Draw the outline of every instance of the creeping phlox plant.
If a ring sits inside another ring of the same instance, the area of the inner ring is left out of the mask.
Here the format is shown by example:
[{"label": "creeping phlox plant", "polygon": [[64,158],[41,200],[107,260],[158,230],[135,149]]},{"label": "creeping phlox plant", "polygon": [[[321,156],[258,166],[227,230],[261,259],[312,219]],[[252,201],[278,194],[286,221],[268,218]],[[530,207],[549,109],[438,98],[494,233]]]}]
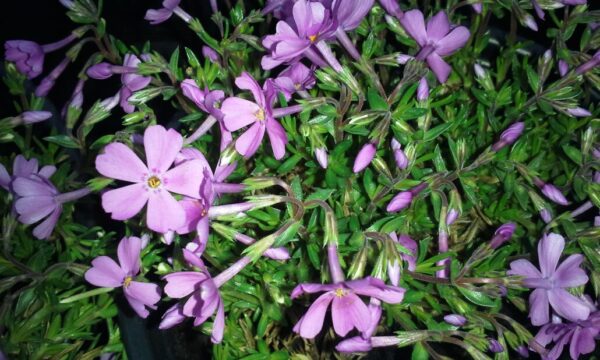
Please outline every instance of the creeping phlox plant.
[{"label": "creeping phlox plant", "polygon": [[[215,359],[296,359],[341,358],[372,351],[396,353],[395,347],[409,347],[413,359],[490,358],[598,358],[600,333],[600,198],[600,147],[597,140],[600,79],[600,11],[584,0],[378,0],[271,0],[249,1],[210,1],[211,17],[185,12],[188,1],[166,0],[147,11],[145,19],[156,26],[188,26],[197,43],[175,48],[168,60],[149,43],[138,49],[110,36],[110,20],[102,17],[102,0],[60,0],[75,27],[64,39],[44,46],[26,39],[5,42],[4,78],[18,114],[0,120],[3,253],[0,258],[0,349],[11,359],[122,357],[132,345],[120,339],[129,313],[146,319],[145,327],[198,335],[194,339],[210,339]],[[60,111],[49,111],[55,83],[67,67],[78,67],[71,97]],[[113,95],[103,100],[85,97],[89,85],[105,87]],[[47,69],[49,53],[65,54],[54,69]]]}]

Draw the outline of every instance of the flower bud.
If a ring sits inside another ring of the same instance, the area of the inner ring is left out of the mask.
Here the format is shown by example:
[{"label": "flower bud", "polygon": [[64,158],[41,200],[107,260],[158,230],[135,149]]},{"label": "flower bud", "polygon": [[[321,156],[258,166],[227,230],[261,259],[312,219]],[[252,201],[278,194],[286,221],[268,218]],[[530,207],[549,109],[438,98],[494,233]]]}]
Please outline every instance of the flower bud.
[{"label": "flower bud", "polygon": [[502,244],[511,239],[516,228],[516,224],[510,222],[500,226],[496,231],[490,243],[490,247],[493,249],[499,248]]},{"label": "flower bud", "polygon": [[328,158],[327,149],[324,147],[320,147],[316,149],[315,150],[315,156],[319,164],[323,169],[327,169],[328,165]]},{"label": "flower bud", "polygon": [[540,210],[539,214],[543,221],[547,224],[551,222],[552,220],[552,215],[549,209],[543,208],[545,209]]},{"label": "flower bud", "polygon": [[444,316],[444,321],[449,324],[456,326],[463,326],[467,321],[467,319],[463,316],[456,314],[451,314]]},{"label": "flower bud", "polygon": [[541,180],[535,177],[534,182],[546,197],[555,203],[561,205],[568,205],[569,202],[558,188],[551,184],[545,183]]},{"label": "flower bud", "polygon": [[482,6],[484,5],[481,3],[473,3],[475,4],[471,4],[471,5],[473,9],[476,13],[481,14],[483,9]]},{"label": "flower bud", "polygon": [[168,329],[181,323],[187,318],[183,313],[180,304],[176,304],[169,308],[163,315],[161,321],[159,325],[159,329],[163,330]]},{"label": "flower bud", "polygon": [[398,212],[404,209],[409,206],[412,202],[413,198],[424,189],[427,187],[427,183],[423,183],[409,190],[401,192],[395,196],[388,204],[385,211],[392,212]]},{"label": "flower bud", "polygon": [[408,166],[409,162],[407,157],[403,150],[402,151],[401,144],[394,138],[392,138],[391,143],[391,148],[392,148],[396,164],[401,170],[405,170]]},{"label": "flower bud", "polygon": [[518,354],[522,357],[525,358],[529,358],[529,352],[526,346],[522,345],[520,345],[515,349]]},{"label": "flower bud", "polygon": [[396,17],[396,18],[400,18],[404,15],[400,8],[399,3],[398,5],[398,0],[379,0],[380,5],[384,8],[387,13]]},{"label": "flower bud", "polygon": [[219,55],[216,51],[211,48],[207,46],[203,46],[202,49],[202,53],[204,57],[208,59],[212,62],[216,64],[220,64],[220,59]]},{"label": "flower bud", "polygon": [[398,64],[404,65],[405,64],[410,60],[414,59],[414,57],[409,55],[403,54],[401,54],[397,56],[397,60]]},{"label": "flower bud", "polygon": [[446,225],[449,226],[453,224],[458,217],[459,213],[456,209],[453,208],[449,210],[446,217]]},{"label": "flower bud", "polygon": [[100,102],[100,106],[106,110],[106,111],[110,111],[111,110],[119,104],[120,99],[120,95],[117,93],[115,96],[107,98]]},{"label": "flower bud", "polygon": [[359,152],[355,160],[353,167],[353,172],[356,173],[360,172],[370,164],[374,157],[376,152],[376,145],[370,142],[365,144]]},{"label": "flower bud", "polygon": [[574,108],[570,108],[566,109],[566,112],[570,115],[574,117],[585,117],[593,115],[591,113],[591,112],[586,109],[580,107],[576,107]]},{"label": "flower bud", "polygon": [[525,126],[524,122],[516,122],[508,127],[500,136],[500,139],[492,146],[492,150],[497,152],[506,146],[511,145],[520,137],[524,130]]},{"label": "flower bud", "polygon": [[474,66],[474,70],[476,77],[480,79],[484,79],[485,78],[487,74],[483,67],[477,63]]},{"label": "flower bud", "polygon": [[575,72],[578,76],[585,73],[600,65],[600,50],[594,54],[594,55],[591,60],[588,61],[576,68]]},{"label": "flower bud", "polygon": [[567,73],[569,69],[569,67],[568,63],[563,60],[559,60],[558,63],[559,74],[564,77]]},{"label": "flower bud", "polygon": [[422,77],[419,82],[419,84],[417,90],[417,100],[420,101],[424,101],[428,99],[429,95],[429,87],[427,81],[425,77]]},{"label": "flower bud", "polygon": [[494,339],[490,339],[489,341],[489,345],[488,350],[493,353],[499,353],[504,351],[504,347],[496,340]]},{"label": "flower bud", "polygon": [[538,26],[533,17],[529,14],[525,14],[525,15],[522,20],[522,24],[527,27],[534,31],[538,31]]},{"label": "flower bud", "polygon": [[24,111],[20,116],[24,124],[31,124],[43,121],[48,119],[52,117],[52,113],[47,111]]},{"label": "flower bud", "polygon": [[103,62],[92,66],[87,69],[86,74],[91,78],[99,80],[103,80],[108,78],[112,76],[113,74],[112,69],[112,65],[108,63],[104,62]]}]

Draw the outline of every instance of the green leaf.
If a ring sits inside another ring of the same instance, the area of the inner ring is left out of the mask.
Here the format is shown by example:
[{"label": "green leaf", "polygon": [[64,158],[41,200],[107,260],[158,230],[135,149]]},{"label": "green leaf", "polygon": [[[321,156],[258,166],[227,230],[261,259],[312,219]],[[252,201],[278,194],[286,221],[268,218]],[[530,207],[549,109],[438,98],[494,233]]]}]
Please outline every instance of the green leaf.
[{"label": "green leaf", "polygon": [[388,110],[389,108],[387,101],[380,96],[377,91],[371,88],[370,87],[367,93],[367,97],[369,105],[372,110]]},{"label": "green leaf", "polygon": [[57,144],[63,147],[73,149],[77,149],[80,147],[76,140],[71,137],[67,135],[52,135],[54,136],[49,136],[44,138],[44,141],[45,140],[52,143]]},{"label": "green leaf", "polygon": [[455,287],[462,293],[465,298],[475,304],[486,307],[492,307],[496,306],[497,302],[493,300],[489,297],[481,292],[475,291],[459,286]]}]

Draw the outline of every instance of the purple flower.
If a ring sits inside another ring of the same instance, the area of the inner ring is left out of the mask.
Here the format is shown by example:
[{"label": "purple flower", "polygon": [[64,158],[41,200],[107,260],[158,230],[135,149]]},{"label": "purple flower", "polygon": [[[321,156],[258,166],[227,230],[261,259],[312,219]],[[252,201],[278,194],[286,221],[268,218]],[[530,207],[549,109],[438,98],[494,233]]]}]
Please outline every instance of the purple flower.
[{"label": "purple flower", "polygon": [[391,146],[396,164],[401,170],[405,170],[408,166],[409,165],[409,161],[406,155],[402,149],[401,144],[394,138],[392,138],[391,142]]},{"label": "purple flower", "polygon": [[392,212],[397,212],[402,210],[409,206],[412,202],[413,198],[427,186],[426,182],[419,185],[409,190],[401,192],[392,198],[392,199],[388,204],[385,211]]},{"label": "purple flower", "polygon": [[563,60],[559,60],[558,63],[559,73],[561,76],[565,76],[567,73],[569,69],[569,66],[567,62]]},{"label": "purple flower", "polygon": [[532,324],[538,326],[543,325],[549,322],[549,304],[557,314],[571,321],[584,320],[588,318],[590,310],[586,304],[568,292],[566,288],[576,287],[587,283],[588,278],[584,270],[580,268],[583,258],[582,254],[575,254],[570,256],[561,264],[557,267],[565,242],[564,238],[558,234],[550,233],[542,238],[538,245],[538,254],[540,270],[534,267],[532,263],[524,259],[513,261],[510,265],[511,269],[506,274],[523,276],[523,286],[536,289],[531,293],[529,300],[530,306],[530,316]]},{"label": "purple flower", "polygon": [[322,168],[325,169],[328,167],[328,158],[327,149],[323,147],[322,147],[315,149],[315,154],[317,161]]},{"label": "purple flower", "polygon": [[48,95],[48,94],[54,86],[57,80],[64,71],[68,65],[72,60],[66,56],[45,78],[43,78],[39,85],[35,90],[35,95],[38,97],[44,97]]},{"label": "purple flower", "polygon": [[419,82],[419,84],[417,90],[417,100],[420,101],[424,101],[428,99],[429,97],[429,87],[427,81],[425,77],[422,77]]},{"label": "purple flower", "polygon": [[568,114],[574,117],[587,117],[592,115],[592,113],[588,110],[580,107],[577,107],[573,108],[569,108],[566,110]]},{"label": "purple flower", "polygon": [[400,338],[395,336],[377,336],[366,339],[360,336],[352,337],[341,342],[336,346],[336,350],[343,353],[364,352],[369,352],[372,348],[397,346],[400,342]]},{"label": "purple flower", "polygon": [[446,225],[450,226],[451,225],[454,223],[460,214],[456,209],[452,208],[448,211],[446,218]]},{"label": "purple flower", "polygon": [[483,5],[482,3],[475,3],[470,5],[472,6],[472,7],[475,12],[479,14],[482,12],[483,8],[482,9]]},{"label": "purple flower", "polygon": [[314,75],[314,70],[309,68],[300,62],[298,62],[291,66],[290,66],[280,73],[278,77],[273,81],[277,90],[283,93],[287,100],[289,100],[293,94],[299,91],[304,91],[313,87],[316,82]]},{"label": "purple flower", "polygon": [[102,80],[110,78],[113,74],[112,67],[113,65],[105,62],[101,62],[90,67],[86,70],[86,74],[91,78],[95,79]]},{"label": "purple flower", "polygon": [[[133,92],[141,90],[148,86],[152,80],[151,77],[142,76],[135,73],[129,72],[122,74],[121,79],[122,86],[120,92],[120,105],[126,113],[131,113],[135,111],[135,107],[127,101]],[[141,61],[138,57],[132,54],[126,54],[124,60],[123,67],[136,69]]]},{"label": "purple flower", "polygon": [[379,0],[380,5],[384,8],[387,13],[398,18],[402,18],[404,15],[399,5],[398,0]]},{"label": "purple flower", "polygon": [[568,205],[569,202],[562,193],[556,186],[544,182],[538,178],[534,178],[534,182],[546,197],[557,204],[562,205]]},{"label": "purple flower", "polygon": [[493,249],[496,249],[502,245],[502,244],[511,239],[516,228],[516,224],[510,222],[500,226],[496,231],[490,243],[490,247]]},{"label": "purple flower", "polygon": [[402,301],[405,290],[398,287],[385,285],[380,279],[368,277],[360,280],[345,281],[334,284],[317,284],[307,283],[296,286],[291,295],[293,300],[304,293],[310,293],[325,292],[314,301],[305,314],[294,327],[294,332],[305,338],[312,339],[321,331],[327,309],[331,303],[333,325],[335,332],[340,336],[345,336],[354,328],[362,332],[366,332],[371,324],[371,314],[366,304],[357,295],[369,296],[391,304],[397,304]]},{"label": "purple flower", "polygon": [[585,73],[600,65],[600,50],[598,50],[589,61],[586,62],[579,66],[575,69],[575,73],[578,75],[584,74]]},{"label": "purple flower", "polygon": [[500,135],[500,139],[492,145],[492,151],[498,151],[505,147],[514,143],[520,137],[524,130],[525,126],[524,122],[516,122],[511,125]]},{"label": "purple flower", "polygon": [[15,202],[14,207],[19,215],[18,219],[21,223],[29,225],[44,219],[41,223],[34,228],[33,235],[39,239],[47,239],[51,234],[62,212],[62,203],[57,199],[60,194],[51,182],[45,178],[37,175],[31,175],[28,177],[17,177],[12,183],[12,188],[17,198]]},{"label": "purple flower", "polygon": [[38,170],[38,160],[34,158],[30,160],[25,159],[24,155],[17,155],[13,162],[13,176],[9,175],[4,165],[0,164],[0,187],[12,192],[12,183],[16,178],[21,177],[27,178],[31,175],[37,175],[40,177],[48,179],[53,175],[56,170],[56,166],[49,165],[45,166]]},{"label": "purple flower", "polygon": [[342,31],[349,31],[357,28],[373,6],[375,0],[334,0],[332,6],[332,11],[337,22],[338,28]]},{"label": "purple flower", "polygon": [[451,67],[441,58],[452,54],[465,45],[469,38],[470,34],[467,28],[463,26],[451,27],[447,16],[444,12],[440,11],[425,24],[422,12],[418,10],[410,10],[399,20],[406,31],[417,43],[421,48],[419,52],[415,57],[419,60],[426,60],[428,64],[440,82],[443,83],[447,80],[451,71]]},{"label": "purple flower", "polygon": [[361,171],[367,167],[372,161],[375,156],[377,150],[375,144],[371,142],[369,142],[362,147],[355,159],[353,167],[353,173],[357,173]]},{"label": "purple flower", "polygon": [[180,0],[164,0],[162,3],[163,8],[157,9],[149,9],[146,13],[144,19],[150,21],[151,25],[156,25],[161,23],[169,19],[174,13],[188,23],[191,21],[191,16],[183,11],[179,6]]},{"label": "purple flower", "polygon": [[[211,339],[213,343],[218,343],[222,341],[225,324],[224,319],[224,306],[218,290],[219,286],[213,279],[201,260],[195,254],[184,248],[183,253],[184,259],[191,265],[197,268],[200,271],[183,271],[169,274],[163,277],[167,282],[164,289],[165,293],[170,297],[176,299],[187,298],[180,310],[185,317],[194,317],[194,326],[198,326],[203,323],[216,312]],[[163,318],[164,323],[165,317],[169,316],[168,321],[174,321],[173,316],[179,315],[177,313],[168,315],[166,313]],[[161,326],[165,327],[168,325],[161,323]],[[171,308],[168,312],[176,311]]]},{"label": "purple flower", "polygon": [[119,264],[109,257],[105,256],[96,257],[92,262],[92,267],[84,274],[85,280],[96,286],[108,288],[122,287],[126,298],[129,303],[134,310],[140,317],[145,318],[149,315],[149,311],[145,308],[157,309],[155,305],[160,299],[160,288],[155,284],[135,281],[133,280],[140,272],[140,255],[142,248],[142,240],[136,237],[125,237],[119,242],[117,253]]},{"label": "purple flower", "polygon": [[212,62],[216,64],[220,64],[220,57],[218,53],[213,49],[207,46],[203,46],[202,49],[202,53],[204,57],[208,59]]},{"label": "purple flower", "polygon": [[466,324],[467,320],[464,316],[456,314],[450,314],[444,316],[444,321],[449,324],[456,326],[462,326]]},{"label": "purple flower", "polygon": [[284,129],[278,121],[273,117],[273,104],[275,100],[275,92],[271,81],[266,81],[264,91],[252,76],[245,71],[236,80],[236,85],[241,89],[248,90],[253,94],[255,102],[236,97],[231,97],[224,100],[222,106],[221,110],[224,115],[223,120],[225,127],[228,131],[235,131],[252,124],[241,136],[237,138],[235,145],[236,150],[242,155],[247,158],[251,157],[257,150],[261,143],[266,130],[268,135],[275,158],[280,160],[285,154],[285,147],[288,140]]},{"label": "purple flower", "polygon": [[488,350],[493,353],[499,353],[504,351],[504,347],[495,339],[490,339],[489,341]]},{"label": "purple flower", "polygon": [[52,117],[52,113],[48,111],[24,111],[20,116],[24,124],[31,124],[36,123],[47,120],[51,117]]},{"label": "purple flower", "polygon": [[198,160],[185,161],[180,165],[170,169],[182,147],[183,140],[180,134],[171,129],[167,131],[163,126],[155,125],[147,128],[144,134],[144,145],[148,167],[145,165],[133,151],[122,143],[112,143],[106,146],[103,153],[96,158],[96,167],[99,173],[107,177],[133,183],[127,186],[105,192],[102,196],[102,205],[105,211],[111,214],[113,219],[120,220],[127,220],[139,213],[147,202],[147,226],[152,230],[163,233],[177,229],[184,224],[185,216],[184,210],[171,194],[171,192],[198,199],[201,182],[203,178],[202,165]]},{"label": "purple flower", "polygon": [[69,44],[74,40],[77,39],[77,35],[71,34],[65,38],[54,43],[44,45],[40,45],[34,42],[25,40],[10,40],[5,42],[5,59],[15,63],[17,70],[28,78],[32,79],[40,75],[43,70],[43,66],[45,54],[59,49]]},{"label": "purple flower", "polygon": [[263,39],[263,46],[271,52],[262,58],[261,65],[266,71],[284,63],[295,63],[304,55],[316,64],[324,67],[326,64],[315,50],[317,47],[322,56],[333,62],[332,67],[339,71],[342,67],[336,68],[335,64],[340,65],[335,58],[331,58],[330,50],[323,40],[331,39],[337,29],[337,25],[331,15],[331,11],[326,9],[321,3],[304,0],[297,0],[293,7],[293,16],[289,24],[284,21],[278,21],[276,28],[276,34],[267,36]]},{"label": "purple flower", "polygon": [[570,343],[569,352],[571,359],[579,359],[580,355],[590,354],[594,352],[595,348],[595,340],[600,333],[600,311],[593,311],[587,320],[570,323],[550,323],[543,326],[539,331],[535,337],[536,342],[545,347],[551,343],[556,344],[548,353],[544,359],[551,360],[557,360],[560,356],[565,346]]},{"label": "purple flower", "polygon": [[[415,240],[413,240],[409,235],[403,235],[397,236],[395,232],[388,233],[391,239],[408,250],[412,253],[410,254],[401,253],[401,258],[408,263],[408,270],[413,271],[416,269],[417,256],[418,246]],[[396,287],[399,281],[393,280],[392,283]]]}]

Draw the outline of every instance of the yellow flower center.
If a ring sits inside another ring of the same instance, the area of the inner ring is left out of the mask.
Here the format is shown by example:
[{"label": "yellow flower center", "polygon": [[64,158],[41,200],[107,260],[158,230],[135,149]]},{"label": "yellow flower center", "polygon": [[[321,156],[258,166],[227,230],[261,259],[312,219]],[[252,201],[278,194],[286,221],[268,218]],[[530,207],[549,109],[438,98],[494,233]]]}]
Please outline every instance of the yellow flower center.
[{"label": "yellow flower center", "polygon": [[309,38],[310,42],[313,43],[316,41],[317,37],[317,35],[310,35]]},{"label": "yellow flower center", "polygon": [[147,181],[148,186],[151,188],[156,188],[160,186],[161,184],[161,182],[159,178],[155,176],[151,176]]},{"label": "yellow flower center", "polygon": [[132,280],[132,277],[128,276],[124,279],[123,285],[126,289],[129,286]]},{"label": "yellow flower center", "polygon": [[341,298],[341,297],[345,296],[346,293],[344,289],[343,288],[339,288],[335,290],[335,294],[336,296]]},{"label": "yellow flower center", "polygon": [[255,113],[255,117],[260,121],[263,121],[265,118],[265,113],[263,109],[261,108]]}]

